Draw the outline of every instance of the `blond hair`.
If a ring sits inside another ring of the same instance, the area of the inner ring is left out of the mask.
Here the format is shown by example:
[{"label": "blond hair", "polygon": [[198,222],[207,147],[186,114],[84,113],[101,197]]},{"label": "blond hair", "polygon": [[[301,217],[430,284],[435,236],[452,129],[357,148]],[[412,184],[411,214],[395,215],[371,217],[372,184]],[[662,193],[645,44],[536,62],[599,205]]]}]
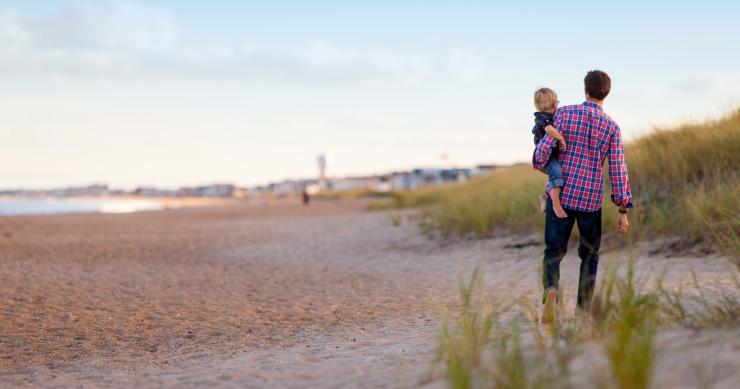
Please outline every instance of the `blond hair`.
[{"label": "blond hair", "polygon": [[541,88],[534,92],[534,100],[535,106],[538,111],[542,112],[554,109],[556,105],[558,100],[557,95],[555,91],[549,88]]}]

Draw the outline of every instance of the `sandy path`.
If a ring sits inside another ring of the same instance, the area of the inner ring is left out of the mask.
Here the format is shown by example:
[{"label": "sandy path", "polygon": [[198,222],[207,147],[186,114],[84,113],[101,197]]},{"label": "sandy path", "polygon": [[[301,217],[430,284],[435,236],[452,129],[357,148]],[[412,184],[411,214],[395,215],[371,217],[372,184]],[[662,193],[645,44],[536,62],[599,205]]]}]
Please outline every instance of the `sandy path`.
[{"label": "sandy path", "polygon": [[[499,239],[441,244],[423,237],[410,221],[394,228],[388,214],[363,212],[364,202],[318,203],[307,209],[293,205],[193,209],[128,215],[81,215],[3,218],[0,225],[0,383],[50,386],[88,384],[120,386],[198,386],[214,384],[239,387],[273,385],[290,387],[415,385],[426,380],[443,313],[456,296],[458,276],[481,260],[492,293],[521,295],[534,305],[539,294],[539,263],[542,247],[535,245],[512,249],[505,246],[538,238]],[[690,268],[711,288],[726,289],[731,282],[722,258],[650,257],[638,254],[637,272],[652,277],[666,270],[670,285],[690,283]],[[562,268],[567,301],[572,304],[579,260],[571,253]],[[604,262],[624,263],[623,254],[606,254]]]}]

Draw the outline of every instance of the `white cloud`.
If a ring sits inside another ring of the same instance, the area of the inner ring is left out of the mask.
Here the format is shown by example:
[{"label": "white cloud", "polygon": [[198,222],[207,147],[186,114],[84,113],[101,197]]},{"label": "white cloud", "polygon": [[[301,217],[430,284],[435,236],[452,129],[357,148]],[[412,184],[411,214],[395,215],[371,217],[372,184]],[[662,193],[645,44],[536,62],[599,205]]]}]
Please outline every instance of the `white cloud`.
[{"label": "white cloud", "polygon": [[265,82],[297,82],[320,83],[357,82],[414,82],[436,78],[469,81],[479,80],[484,74],[484,65],[475,54],[456,50],[441,58],[429,58],[421,56],[377,51],[344,50],[325,43],[312,43],[290,47],[269,47],[250,45],[238,47],[190,47],[178,41],[178,29],[173,14],[166,8],[132,3],[79,1],[66,4],[56,13],[43,18],[29,19],[12,12],[0,13],[0,77],[30,77],[43,76],[70,77],[112,77],[225,78]]},{"label": "white cloud", "polygon": [[17,12],[0,10],[0,51],[17,48],[25,44],[28,39],[28,36],[22,25],[21,19]]},{"label": "white cloud", "polygon": [[724,96],[731,95],[736,91],[740,85],[740,78],[727,75],[723,75],[715,74],[711,75],[707,74],[696,74],[682,80],[674,85],[674,87],[670,92],[676,91],[681,93],[692,94],[703,94],[715,96]]},{"label": "white cloud", "polygon": [[124,2],[107,2],[78,1],[65,4],[59,12],[48,17],[29,21],[29,28],[33,30],[36,45],[43,48],[93,50],[127,50],[147,52],[156,52],[174,48],[178,33],[174,17],[167,8]]},{"label": "white cloud", "polygon": [[447,60],[448,65],[453,75],[462,81],[469,82],[481,81],[486,77],[486,67],[482,59],[473,53],[457,49],[453,49],[449,54]]}]

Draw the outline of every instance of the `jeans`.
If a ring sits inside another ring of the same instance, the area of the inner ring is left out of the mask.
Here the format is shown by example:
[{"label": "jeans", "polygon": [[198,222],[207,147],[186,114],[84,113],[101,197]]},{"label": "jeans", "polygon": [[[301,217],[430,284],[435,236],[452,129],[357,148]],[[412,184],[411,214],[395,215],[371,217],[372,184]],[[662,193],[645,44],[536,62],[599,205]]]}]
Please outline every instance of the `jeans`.
[{"label": "jeans", "polygon": [[550,158],[545,168],[545,171],[548,175],[548,180],[547,189],[550,189],[558,187],[562,188],[564,186],[564,182],[562,176],[562,165],[557,158]]},{"label": "jeans", "polygon": [[566,210],[568,218],[559,218],[555,215],[552,205],[552,201],[548,198],[546,213],[545,236],[546,247],[544,251],[543,268],[543,284],[546,296],[548,288],[559,289],[560,263],[567,251],[568,243],[574,223],[578,224],[580,235],[578,254],[581,260],[577,299],[577,308],[588,309],[592,300],[596,279],[598,265],[602,223],[600,210],[593,212],[586,212]]}]

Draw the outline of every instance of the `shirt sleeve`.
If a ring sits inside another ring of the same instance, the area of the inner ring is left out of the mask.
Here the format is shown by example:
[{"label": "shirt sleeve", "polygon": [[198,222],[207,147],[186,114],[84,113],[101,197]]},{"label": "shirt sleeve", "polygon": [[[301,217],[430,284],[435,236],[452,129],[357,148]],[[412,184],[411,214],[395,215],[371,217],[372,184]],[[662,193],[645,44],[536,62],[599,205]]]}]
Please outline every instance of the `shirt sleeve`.
[{"label": "shirt sleeve", "polygon": [[[552,154],[554,144],[558,141],[546,133],[545,134],[537,145],[534,152],[533,159],[533,167],[538,170],[543,172]],[[556,114],[552,125],[556,128],[559,128],[560,120],[559,115]]]},{"label": "shirt sleeve", "polygon": [[630,181],[628,177],[628,172],[625,160],[620,128],[617,126],[611,137],[608,153],[609,165],[609,172],[612,192],[611,199],[615,205],[624,207],[626,209],[633,207]]}]

